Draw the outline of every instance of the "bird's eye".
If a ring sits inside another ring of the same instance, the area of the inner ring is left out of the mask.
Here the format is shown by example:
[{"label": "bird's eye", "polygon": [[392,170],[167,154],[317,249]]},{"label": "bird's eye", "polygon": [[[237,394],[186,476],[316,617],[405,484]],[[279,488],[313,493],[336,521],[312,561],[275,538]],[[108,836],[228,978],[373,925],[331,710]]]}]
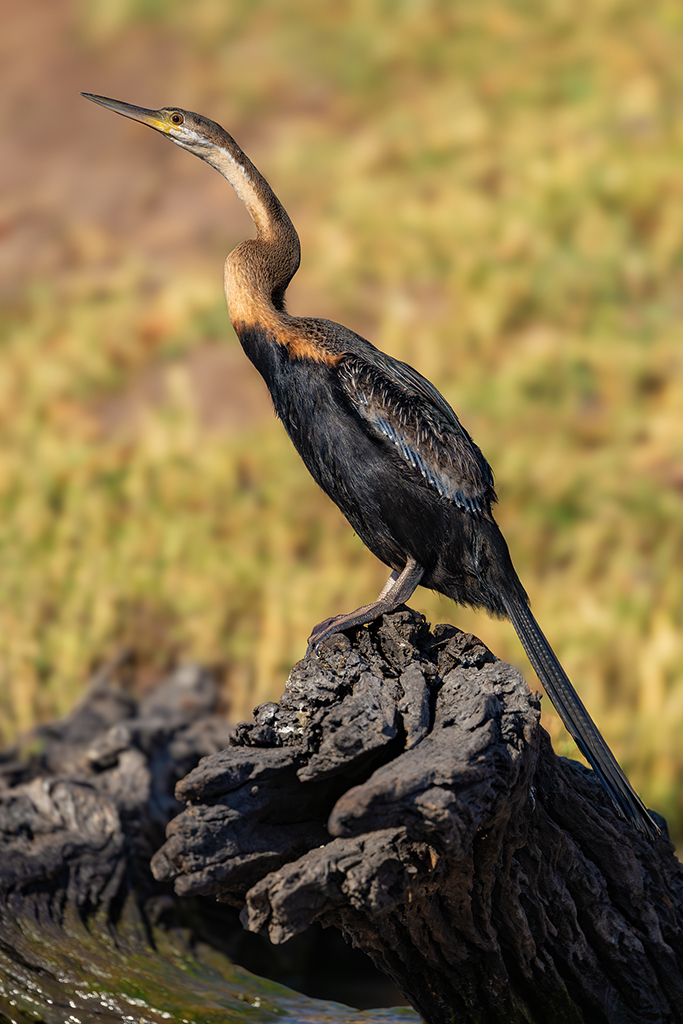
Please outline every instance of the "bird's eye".
[{"label": "bird's eye", "polygon": [[179,113],[173,113],[170,118],[171,122],[176,125],[182,124],[184,120],[183,116]]}]

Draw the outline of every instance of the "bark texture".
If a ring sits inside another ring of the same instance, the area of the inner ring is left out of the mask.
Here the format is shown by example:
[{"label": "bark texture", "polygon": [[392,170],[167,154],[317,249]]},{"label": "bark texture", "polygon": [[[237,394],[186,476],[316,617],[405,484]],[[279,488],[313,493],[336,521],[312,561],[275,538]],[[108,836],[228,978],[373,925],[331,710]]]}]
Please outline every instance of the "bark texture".
[{"label": "bark texture", "polygon": [[[40,727],[10,750],[0,751],[0,1022],[60,1024],[67,1020],[113,1022],[131,1019],[126,998],[131,986],[154,1007],[162,997],[174,1020],[204,1018],[221,1007],[220,1019],[242,1019],[243,1000],[275,1000],[278,1009],[309,1021],[312,1003],[285,993],[275,994],[264,976],[316,997],[365,1006],[399,1003],[400,995],[367,958],[344,943],[338,932],[313,928],[283,949],[241,928],[236,909],[209,899],[182,899],[152,877],[148,861],[163,842],[168,821],[183,808],[173,795],[176,783],[205,756],[227,747],[233,729],[218,712],[218,691],[209,673],[198,666],[181,665],[144,696],[138,698],[135,666],[121,659],[95,678],[78,706],[63,720]],[[219,975],[202,976],[205,952],[211,965],[227,973],[222,984]],[[255,973],[250,981],[230,967],[230,960]],[[322,1003],[312,1018],[329,1020],[329,1007]],[[140,1020],[161,1019],[144,1013]],[[343,1020],[357,1019],[353,1010]],[[188,989],[188,970],[194,981]]]},{"label": "bark texture", "polygon": [[496,659],[476,638],[447,625],[430,630],[422,617],[405,608],[369,628],[334,637],[292,669],[282,700],[257,707],[253,722],[239,725],[227,748],[204,759],[175,789],[187,808],[172,821],[151,866],[158,880],[173,880],[177,894],[204,894],[242,906],[243,925],[280,944],[317,921],[338,927],[387,973],[429,1024],[461,1022],[606,1024],[683,1022],[683,869],[666,837],[651,844],[617,816],[592,771],[555,755],[539,722],[539,703],[517,671]]},{"label": "bark texture", "polygon": [[139,701],[111,682],[106,672],[94,680],[82,702],[63,720],[37,729],[26,745],[0,754],[0,943],[9,944],[27,919],[42,919],[58,927],[70,913],[85,919],[92,913],[98,913],[101,921],[114,921],[121,906],[130,896],[141,906],[163,892],[148,872],[149,860],[162,841],[167,822],[180,808],[173,795],[174,786],[203,756],[222,749],[232,731],[215,713],[218,691],[210,675],[197,666],[187,665],[174,672],[163,684]]}]

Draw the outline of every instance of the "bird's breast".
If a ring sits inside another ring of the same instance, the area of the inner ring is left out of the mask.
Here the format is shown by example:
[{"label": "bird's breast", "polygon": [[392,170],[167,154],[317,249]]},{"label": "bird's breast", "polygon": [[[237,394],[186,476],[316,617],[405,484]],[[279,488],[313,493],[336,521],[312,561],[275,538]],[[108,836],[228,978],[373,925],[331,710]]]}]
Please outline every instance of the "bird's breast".
[{"label": "bird's breast", "polygon": [[240,327],[238,333],[245,352],[262,375],[270,391],[276,412],[308,470],[318,484],[336,504],[363,541],[377,557],[393,568],[403,568],[407,554],[416,557],[428,572],[440,559],[444,536],[449,534],[449,520],[455,510],[432,488],[425,486],[420,473],[371,430],[349,401],[342,386],[336,361],[292,356],[287,347],[277,343],[268,332],[251,327]]}]

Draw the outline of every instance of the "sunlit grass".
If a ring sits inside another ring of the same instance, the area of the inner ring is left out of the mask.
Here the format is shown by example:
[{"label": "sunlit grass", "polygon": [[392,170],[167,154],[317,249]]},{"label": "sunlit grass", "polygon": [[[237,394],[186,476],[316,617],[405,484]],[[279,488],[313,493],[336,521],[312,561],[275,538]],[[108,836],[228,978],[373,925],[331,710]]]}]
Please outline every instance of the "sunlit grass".
[{"label": "sunlit grass", "polygon": [[[77,26],[87,46],[104,46],[141,19],[184,43],[195,56],[179,75],[174,102],[187,82],[194,105],[227,124],[216,97],[225,94],[240,123],[272,126],[261,168],[288,204],[302,236],[305,260],[292,292],[293,313],[328,310],[437,381],[495,467],[501,503],[497,514],[541,624],[640,792],[683,833],[683,581],[683,350],[681,343],[683,264],[683,61],[683,15],[675,3],[595,2],[581,14],[565,3],[229,4],[210,1],[157,5],[85,5]],[[1,672],[5,733],[68,709],[82,686],[89,665],[126,642],[152,660],[177,653],[221,666],[235,714],[278,693],[314,622],[373,598],[386,575],[313,485],[275,420],[223,437],[202,429],[181,354],[210,334],[237,343],[210,288],[193,280],[153,292],[134,257],[103,285],[81,281],[50,293],[37,287],[5,323],[0,389]],[[126,439],[104,435],[97,425],[97,404],[152,361],[166,367],[168,401]],[[479,634],[501,655],[528,669],[511,629],[420,590],[413,601],[433,622],[448,619]],[[573,756],[573,745],[549,715],[556,748]]]}]

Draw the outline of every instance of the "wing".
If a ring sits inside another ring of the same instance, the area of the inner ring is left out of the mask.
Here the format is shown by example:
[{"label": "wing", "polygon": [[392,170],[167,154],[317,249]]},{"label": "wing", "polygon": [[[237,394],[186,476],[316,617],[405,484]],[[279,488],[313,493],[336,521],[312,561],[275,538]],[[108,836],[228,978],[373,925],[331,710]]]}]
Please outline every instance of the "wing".
[{"label": "wing", "polygon": [[343,357],[338,365],[339,378],[347,398],[373,434],[387,442],[412,468],[420,473],[426,486],[432,488],[443,498],[471,513],[485,512],[496,499],[491,469],[480,450],[460,423],[455,413],[433,385],[408,365],[377,351],[371,360],[351,354]]}]

